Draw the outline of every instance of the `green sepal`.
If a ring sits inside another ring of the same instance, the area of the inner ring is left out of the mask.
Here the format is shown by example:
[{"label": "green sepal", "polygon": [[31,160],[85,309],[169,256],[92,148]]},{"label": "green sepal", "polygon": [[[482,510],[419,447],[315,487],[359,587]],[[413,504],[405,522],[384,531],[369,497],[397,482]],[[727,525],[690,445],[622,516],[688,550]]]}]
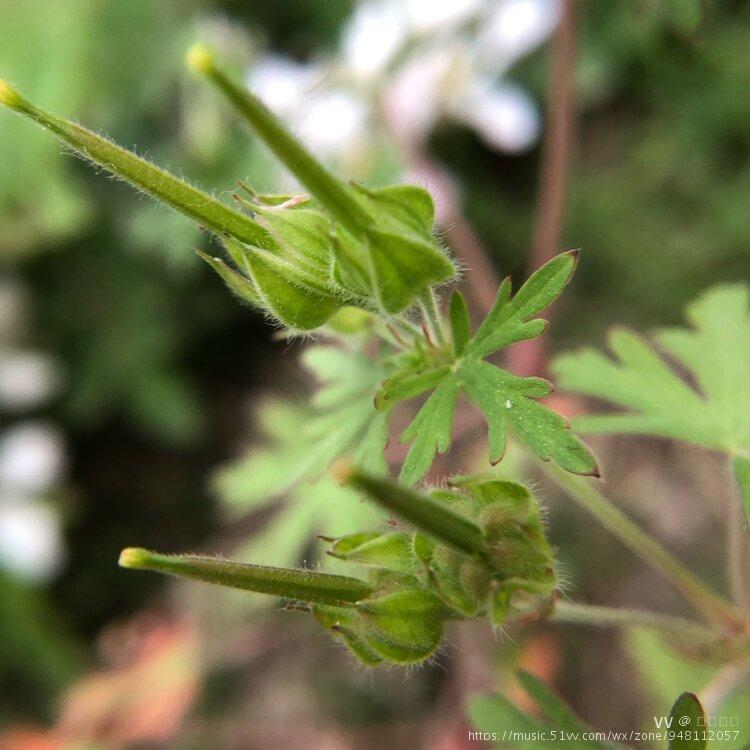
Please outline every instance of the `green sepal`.
[{"label": "green sepal", "polygon": [[292,209],[269,209],[256,206],[255,210],[259,217],[258,222],[267,229],[279,245],[279,254],[291,263],[298,265],[313,275],[317,275],[322,284],[329,280],[332,252],[330,237],[331,229],[330,220],[318,211],[306,208]]},{"label": "green sepal", "polygon": [[435,540],[416,530],[412,536],[412,551],[416,559],[420,561],[423,565],[428,565],[432,559],[436,544]]},{"label": "green sepal", "polygon": [[372,667],[380,665],[383,661],[383,657],[373,650],[357,632],[359,614],[355,610],[348,608],[323,605],[314,605],[312,612],[318,621],[334,638],[343,642],[354,656],[365,666]]},{"label": "green sepal", "polygon": [[287,261],[269,252],[256,249],[248,251],[246,261],[253,282],[264,307],[283,324],[291,329],[312,330],[324,324],[345,303],[333,294],[325,289],[325,285]]},{"label": "green sepal", "polygon": [[331,277],[335,285],[348,290],[364,299],[374,299],[374,293],[367,267],[367,259],[364,246],[356,241],[348,234],[342,231],[333,231],[330,236],[331,246],[333,255],[331,267]]},{"label": "green sepal", "polygon": [[364,200],[369,213],[374,217],[376,224],[402,233],[408,232],[427,240],[432,240],[435,220],[435,210],[432,198],[426,189],[413,185],[396,185],[377,188],[371,188],[356,184],[352,185]]},{"label": "green sepal", "polygon": [[447,613],[440,601],[430,591],[412,588],[384,594],[367,600],[359,607],[332,607],[316,605],[312,610],[320,623],[335,637],[342,641],[365,666],[376,666],[382,661],[402,665],[419,663],[430,657],[439,646],[443,632],[443,623]]},{"label": "green sepal", "polygon": [[411,545],[411,539],[408,534],[397,532],[383,534],[358,534],[350,535],[337,539],[329,550],[329,554],[337,558],[361,565],[382,567],[387,569],[412,573],[416,570],[416,562]]},{"label": "green sepal", "polygon": [[327,327],[334,332],[343,335],[354,335],[365,332],[371,329],[375,321],[373,314],[365,310],[351,306],[344,306],[333,315],[326,323]]},{"label": "green sepal", "polygon": [[444,547],[436,548],[429,566],[429,575],[442,600],[451,608],[459,612],[465,617],[475,617],[483,606],[489,579],[489,572],[479,563],[454,550]]},{"label": "green sepal", "polygon": [[221,259],[212,257],[201,251],[197,251],[198,256],[205,261],[219,276],[230,290],[244,301],[254,306],[263,309],[262,301],[251,280],[231,268]]},{"label": "green sepal", "polygon": [[501,585],[532,594],[549,594],[556,588],[557,582],[554,555],[544,532],[539,503],[526,487],[517,483],[498,479],[479,478],[463,485],[464,489],[470,493],[487,540],[486,549],[486,559],[496,573]]},{"label": "green sepal", "polygon": [[449,280],[455,276],[455,268],[452,262],[435,243],[375,228],[369,228],[366,237],[366,245],[369,256],[369,271],[376,299],[381,309],[388,314],[396,314],[403,311],[411,305],[420,292],[428,287]]},{"label": "green sepal", "polygon": [[408,589],[390,593],[358,603],[357,608],[365,624],[365,639],[369,646],[389,660],[401,664],[420,662],[430,657],[438,647],[442,638],[444,620],[447,615],[445,608],[438,598],[430,591],[423,589]]}]

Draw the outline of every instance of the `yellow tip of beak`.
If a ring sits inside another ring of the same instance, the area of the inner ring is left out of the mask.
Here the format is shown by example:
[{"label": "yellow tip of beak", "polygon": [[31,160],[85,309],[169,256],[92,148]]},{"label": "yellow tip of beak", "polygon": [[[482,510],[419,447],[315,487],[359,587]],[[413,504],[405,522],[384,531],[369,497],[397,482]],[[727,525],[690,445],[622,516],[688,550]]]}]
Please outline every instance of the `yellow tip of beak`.
[{"label": "yellow tip of beak", "polygon": [[118,562],[119,566],[125,568],[132,568],[136,569],[145,567],[151,555],[147,550],[140,548],[124,548],[120,554]]},{"label": "yellow tip of beak", "polygon": [[205,44],[199,42],[192,45],[188,51],[185,58],[188,68],[193,71],[200,74],[207,75],[215,70],[213,55]]},{"label": "yellow tip of beak", "polygon": [[0,104],[8,107],[12,109],[19,109],[24,105],[24,100],[18,91],[5,81],[0,78]]}]

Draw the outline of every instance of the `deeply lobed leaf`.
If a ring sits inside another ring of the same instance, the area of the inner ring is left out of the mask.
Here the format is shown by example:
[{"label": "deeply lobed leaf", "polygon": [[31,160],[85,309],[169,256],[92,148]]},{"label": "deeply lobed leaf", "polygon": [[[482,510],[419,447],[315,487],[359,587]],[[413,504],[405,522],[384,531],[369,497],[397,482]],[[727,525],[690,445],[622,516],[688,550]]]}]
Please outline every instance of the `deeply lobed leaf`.
[{"label": "deeply lobed leaf", "polygon": [[452,352],[431,359],[409,360],[384,382],[376,398],[376,404],[383,408],[397,401],[409,399],[429,390],[434,390],[400,439],[413,442],[402,467],[401,480],[407,484],[414,484],[426,474],[438,453],[446,452],[450,446],[457,399],[462,392],[483,412],[488,428],[490,461],[495,464],[504,456],[508,426],[541,460],[552,460],[570,472],[587,475],[598,475],[596,461],[583,443],[571,433],[565,420],[536,401],[551,392],[550,383],[538,378],[520,378],[483,360],[486,356],[513,343],[540,335],[546,327],[545,321],[533,317],[557,298],[570,279],[577,261],[577,251],[560,254],[533,274],[515,296],[511,296],[510,282],[506,279],[499,289],[496,303],[473,337],[465,304],[459,295],[451,301],[450,317],[453,342]]},{"label": "deeply lobed leaf", "polygon": [[750,455],[750,394],[746,385],[750,380],[750,292],[745,284],[724,284],[710,289],[687,307],[687,318],[693,327],[662,329],[654,338],[663,351],[691,376],[693,383],[688,383],[647,341],[636,334],[622,329],[612,330],[608,342],[615,360],[591,349],[560,356],[552,365],[562,387],[610,402],[623,410],[613,413],[588,415],[575,420],[575,427],[582,432],[646,434],[676,439],[724,452],[739,461],[738,479],[743,487],[742,464]]}]

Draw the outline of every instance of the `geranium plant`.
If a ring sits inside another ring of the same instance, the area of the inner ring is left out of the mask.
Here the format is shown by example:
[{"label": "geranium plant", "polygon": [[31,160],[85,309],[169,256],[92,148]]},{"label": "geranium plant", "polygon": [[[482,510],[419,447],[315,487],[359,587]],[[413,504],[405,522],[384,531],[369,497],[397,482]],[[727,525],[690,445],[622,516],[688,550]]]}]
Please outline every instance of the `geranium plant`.
[{"label": "geranium plant", "polygon": [[[240,182],[234,208],[78,124],[41,110],[8,84],[0,81],[0,103],[33,120],[92,163],[190,217],[214,236],[222,257],[200,254],[238,298],[264,313],[287,336],[322,336],[334,343],[309,349],[308,364],[326,381],[314,401],[321,409],[286,433],[277,453],[265,463],[277,473],[276,485],[295,486],[333,476],[352,501],[358,496],[406,524],[408,529],[363,528],[359,533],[323,538],[330,555],[351,565],[351,576],[310,569],[268,567],[194,555],[166,555],[130,547],[119,556],[122,567],[154,570],[282,598],[296,609],[305,609],[364,665],[420,663],[436,653],[447,621],[486,616],[496,628],[520,614],[598,624],[639,624],[667,631],[696,651],[729,662],[746,658],[750,633],[746,611],[709,588],[602,496],[592,479],[600,476],[595,457],[561,417],[542,402],[553,386],[541,377],[518,377],[487,359],[513,344],[543,335],[547,324],[539,316],[569,284],[578,260],[578,251],[562,253],[534,272],[514,294],[508,278],[500,285],[494,307],[476,326],[460,293],[451,290],[459,271],[436,231],[432,199],[425,189],[411,185],[371,188],[344,181],[321,165],[258,98],[228,77],[205,47],[197,45],[188,53],[188,65],[217,88],[308,192],[298,195],[265,195]],[[591,351],[563,357],[555,368],[564,386],[611,401],[629,410],[626,414],[580,418],[581,431],[650,433],[690,441],[728,454],[746,501],[750,490],[750,414],[745,389],[749,367],[747,289],[738,285],[712,290],[689,310],[696,331],[667,331],[658,340],[695,378],[696,386],[689,386],[635,335],[617,332],[610,341],[619,364]],[[495,471],[480,475],[430,476],[437,454],[450,451],[457,401],[465,395],[486,421],[489,463],[502,462],[509,435],[584,507],[680,590],[706,623],[656,614],[559,602],[560,583],[554,551],[546,539],[539,501],[530,489]],[[400,404],[421,396],[425,399],[400,437],[410,448],[392,476],[384,457],[392,416]],[[315,444],[307,451],[296,450],[295,430]],[[746,520],[737,517],[739,538],[746,533]],[[304,491],[295,502],[305,505]]]}]

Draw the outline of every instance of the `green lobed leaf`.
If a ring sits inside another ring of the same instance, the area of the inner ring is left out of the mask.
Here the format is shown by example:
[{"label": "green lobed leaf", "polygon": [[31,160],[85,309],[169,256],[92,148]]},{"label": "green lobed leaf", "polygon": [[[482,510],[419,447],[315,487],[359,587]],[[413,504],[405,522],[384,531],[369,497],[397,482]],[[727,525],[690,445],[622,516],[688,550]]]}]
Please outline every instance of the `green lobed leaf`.
[{"label": "green lobed leaf", "polygon": [[257,412],[258,432],[266,436],[242,456],[216,473],[213,486],[231,515],[246,514],[277,499],[283,500],[282,507],[254,536],[235,551],[236,557],[270,564],[292,566],[298,563],[306,546],[315,534],[346,535],[363,528],[371,528],[380,521],[383,513],[371,504],[361,501],[353,490],[338,485],[324,474],[330,463],[343,453],[347,453],[362,466],[377,474],[385,473],[387,468],[383,453],[388,437],[387,426],[389,413],[376,413],[373,406],[373,394],[382,374],[380,366],[359,352],[331,346],[312,346],[303,351],[302,362],[307,371],[322,383],[308,404],[288,404],[275,401],[267,402]]},{"label": "green lobed leaf", "polygon": [[718,285],[703,294],[687,308],[687,316],[693,328],[668,328],[657,333],[656,340],[666,353],[691,375],[698,387],[690,385],[669,366],[651,345],[637,335],[621,329],[612,332],[608,343],[616,359],[611,359],[591,349],[558,357],[552,366],[563,387],[608,401],[626,411],[581,417],[575,421],[575,428],[587,433],[639,433],[667,437],[697,444],[735,456],[750,456],[750,394],[746,386],[750,379],[750,315],[748,311],[749,290],[744,284]]},{"label": "green lobed leaf", "polygon": [[448,451],[451,444],[453,420],[460,385],[456,378],[449,374],[444,376],[401,437],[402,442],[413,441],[400,472],[400,480],[407,485],[413,485],[428,471],[434,460],[437,453],[444,453]]},{"label": "green lobed leaf", "polygon": [[532,320],[534,316],[550,305],[561,293],[570,280],[578,262],[578,250],[560,254],[533,273],[512,298],[509,278],[501,284],[495,304],[475,334],[469,349],[471,355],[481,358],[517,342],[539,336],[546,328],[546,320]]},{"label": "green lobed leaf", "polygon": [[401,481],[414,485],[429,470],[437,453],[446,451],[450,446],[456,402],[460,393],[464,393],[484,414],[488,427],[489,459],[496,464],[505,454],[508,426],[541,460],[552,460],[569,472],[598,476],[596,461],[588,449],[569,429],[566,420],[535,401],[551,392],[550,383],[538,378],[520,378],[484,361],[484,357],[505,346],[540,334],[545,326],[544,321],[532,318],[557,297],[570,279],[577,261],[577,251],[560,254],[533,274],[513,298],[508,279],[501,285],[495,305],[474,336],[470,338],[470,320],[462,296],[454,295],[449,309],[454,350],[450,355],[444,352],[414,360],[407,360],[384,382],[376,397],[376,405],[382,408],[434,389],[401,438],[402,442],[413,441],[402,468]]}]

